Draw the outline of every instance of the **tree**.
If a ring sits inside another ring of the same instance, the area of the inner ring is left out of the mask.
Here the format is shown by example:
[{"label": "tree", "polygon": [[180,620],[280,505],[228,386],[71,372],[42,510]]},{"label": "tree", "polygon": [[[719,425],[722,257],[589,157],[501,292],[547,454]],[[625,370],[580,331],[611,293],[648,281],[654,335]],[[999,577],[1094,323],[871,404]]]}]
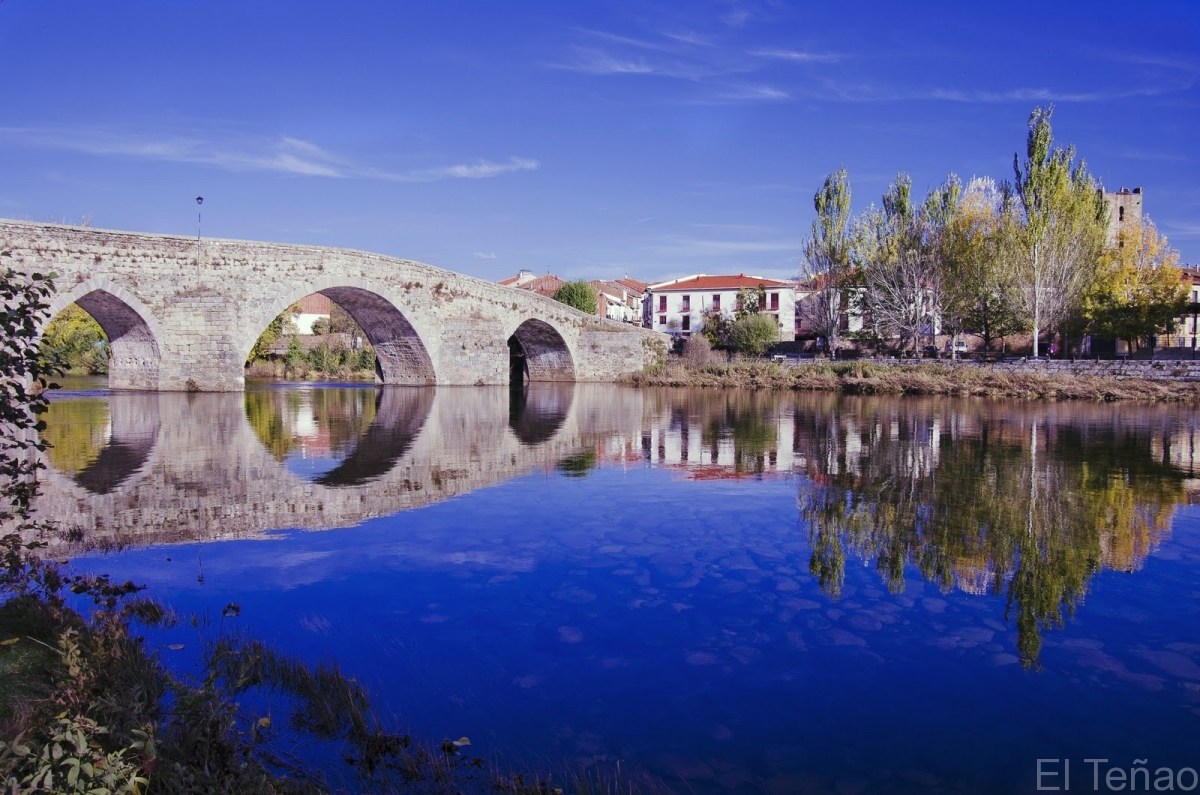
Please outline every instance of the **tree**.
[{"label": "tree", "polygon": [[730,346],[731,320],[718,309],[707,308],[702,311],[702,325],[700,333],[707,339],[712,349],[725,348]]},{"label": "tree", "polygon": [[553,299],[573,307],[588,314],[597,314],[597,294],[595,288],[585,280],[565,282],[555,293]]},{"label": "tree", "polygon": [[1160,235],[1149,218],[1145,222],[1133,222],[1123,234],[1121,246],[1108,249],[1104,254],[1099,274],[1087,296],[1085,313],[1093,333],[1134,343],[1149,336],[1173,331],[1175,319],[1186,311],[1188,290],[1182,279],[1184,275],[1177,266],[1179,254],[1171,249],[1166,238]]},{"label": "tree", "polygon": [[967,185],[957,214],[946,230],[945,246],[947,265],[942,284],[947,315],[958,318],[961,327],[972,330],[984,339],[984,350],[991,350],[992,342],[1023,330],[1024,326],[1018,306],[1014,278],[1003,249],[1006,241],[1002,233],[1004,214],[1002,196],[991,178],[975,178]]},{"label": "tree", "polygon": [[748,315],[760,313],[766,304],[766,286],[760,283],[755,288],[740,288],[736,297],[735,319],[739,319]]},{"label": "tree", "polygon": [[732,344],[738,351],[755,355],[762,355],[770,345],[778,341],[779,337],[779,328],[777,322],[772,315],[752,313],[737,319],[732,323],[730,336]]},{"label": "tree", "polygon": [[51,320],[44,330],[40,347],[44,364],[49,368],[59,371],[83,371],[90,375],[105,374],[108,368],[109,350],[107,336],[92,316],[75,304],[71,304]]},{"label": "tree", "polygon": [[814,196],[814,204],[817,214],[810,235],[804,243],[802,274],[808,293],[797,305],[801,316],[817,334],[825,338],[828,350],[834,355],[840,335],[842,313],[849,303],[849,291],[854,274],[849,233],[851,192],[845,168],[827,175],[822,187]]},{"label": "tree", "polygon": [[946,230],[955,220],[961,195],[961,184],[953,174],[940,186],[930,191],[922,205],[915,205],[911,193],[911,178],[900,173],[883,196],[883,210],[869,209],[855,224],[856,257],[862,270],[867,302],[873,322],[883,334],[900,337],[901,347],[911,341],[915,354],[921,335],[932,335],[945,302],[942,287],[946,279],[950,251],[946,239]]},{"label": "tree", "polygon": [[1082,160],[1075,164],[1076,148],[1052,148],[1051,108],[1035,108],[1030,117],[1026,160],[1023,169],[1018,155],[1014,155],[1015,191],[1018,202],[1006,202],[1010,211],[1006,227],[1014,237],[1010,251],[1018,304],[1033,330],[1033,355],[1039,354],[1039,336],[1043,330],[1058,328],[1080,304],[1098,265],[1105,233],[1105,215],[1102,195]]}]

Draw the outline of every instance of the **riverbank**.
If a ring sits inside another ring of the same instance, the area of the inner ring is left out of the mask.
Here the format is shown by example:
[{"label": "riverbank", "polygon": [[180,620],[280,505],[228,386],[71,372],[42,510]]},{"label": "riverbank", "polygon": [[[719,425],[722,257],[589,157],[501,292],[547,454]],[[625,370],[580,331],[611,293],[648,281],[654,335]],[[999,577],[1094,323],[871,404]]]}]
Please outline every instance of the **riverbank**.
[{"label": "riverbank", "polygon": [[1062,400],[1168,402],[1200,403],[1200,381],[1184,380],[1168,368],[1154,371],[1143,369],[1134,374],[1092,374],[1026,366],[991,366],[956,363],[889,364],[865,361],[801,363],[747,362],[693,366],[677,358],[629,377],[625,383],[635,386],[703,387],[819,391],[835,391],[850,394],[895,394]]},{"label": "riverbank", "polygon": [[293,366],[281,360],[255,361],[244,369],[246,378],[282,381],[329,381],[374,383],[376,375],[373,369],[356,368],[348,366],[315,367],[303,360]]}]

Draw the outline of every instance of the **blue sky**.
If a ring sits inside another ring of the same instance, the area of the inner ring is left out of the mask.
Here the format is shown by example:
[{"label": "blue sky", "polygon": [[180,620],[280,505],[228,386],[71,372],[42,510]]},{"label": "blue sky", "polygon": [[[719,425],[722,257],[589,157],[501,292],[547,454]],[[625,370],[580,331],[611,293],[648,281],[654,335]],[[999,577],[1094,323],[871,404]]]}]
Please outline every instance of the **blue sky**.
[{"label": "blue sky", "polygon": [[697,272],[794,276],[812,216],[812,195],[827,171],[848,168],[856,212],[877,199],[898,170],[910,173],[921,191],[948,175],[1010,177],[1032,107],[1053,102],[1056,139],[1076,146],[1106,187],[1144,187],[1146,210],[1188,262],[1200,262],[1200,2],[972,3],[856,3],[302,2],[0,0],[0,216],[45,221],[90,221],[98,227],[195,235],[197,195],[204,195],[204,235],[352,247],[415,259],[494,280],[525,268],[569,277],[662,279]]}]

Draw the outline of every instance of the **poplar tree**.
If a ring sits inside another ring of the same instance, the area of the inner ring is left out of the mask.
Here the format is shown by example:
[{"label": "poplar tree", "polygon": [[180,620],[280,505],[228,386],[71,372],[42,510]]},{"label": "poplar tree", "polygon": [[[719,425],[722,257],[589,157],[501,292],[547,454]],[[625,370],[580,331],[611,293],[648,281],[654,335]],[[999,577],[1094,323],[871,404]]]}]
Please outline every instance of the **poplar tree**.
[{"label": "poplar tree", "polygon": [[1008,228],[1013,235],[1012,262],[1018,304],[1032,328],[1034,357],[1039,354],[1039,336],[1043,330],[1055,330],[1079,307],[1097,268],[1104,242],[1105,216],[1102,194],[1083,161],[1076,162],[1076,149],[1054,147],[1050,121],[1053,111],[1052,107],[1035,108],[1029,119],[1025,164],[1022,168],[1019,155],[1014,155],[1015,182],[1010,190],[1015,192],[1017,201],[1009,203],[1012,214]]},{"label": "poplar tree", "polygon": [[846,168],[828,174],[823,185],[814,196],[814,204],[817,214],[810,235],[805,241],[802,274],[810,293],[797,304],[801,316],[817,333],[825,338],[828,352],[835,356],[840,332],[841,314],[849,303],[849,294],[853,273],[849,231],[851,194]]}]

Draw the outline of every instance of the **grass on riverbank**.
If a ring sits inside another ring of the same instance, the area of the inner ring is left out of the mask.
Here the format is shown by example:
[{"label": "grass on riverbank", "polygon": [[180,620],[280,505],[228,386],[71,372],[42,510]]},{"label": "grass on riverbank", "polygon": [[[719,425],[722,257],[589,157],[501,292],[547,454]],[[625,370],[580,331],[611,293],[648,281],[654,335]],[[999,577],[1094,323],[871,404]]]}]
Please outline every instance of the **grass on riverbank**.
[{"label": "grass on riverbank", "polygon": [[308,381],[375,382],[376,374],[373,369],[364,369],[347,366],[316,367],[305,361],[290,365],[281,360],[256,361],[245,368],[245,377],[252,378],[291,381]]},{"label": "grass on riverbank", "polygon": [[941,395],[945,396],[1066,400],[1166,402],[1200,402],[1200,383],[1170,380],[1156,380],[1026,372],[1008,372],[966,365],[925,364],[918,366],[894,365],[863,361],[806,363],[796,366],[760,361],[696,366],[675,358],[630,377],[627,382],[636,386],[706,387],[820,391],[836,391],[850,394]]}]

